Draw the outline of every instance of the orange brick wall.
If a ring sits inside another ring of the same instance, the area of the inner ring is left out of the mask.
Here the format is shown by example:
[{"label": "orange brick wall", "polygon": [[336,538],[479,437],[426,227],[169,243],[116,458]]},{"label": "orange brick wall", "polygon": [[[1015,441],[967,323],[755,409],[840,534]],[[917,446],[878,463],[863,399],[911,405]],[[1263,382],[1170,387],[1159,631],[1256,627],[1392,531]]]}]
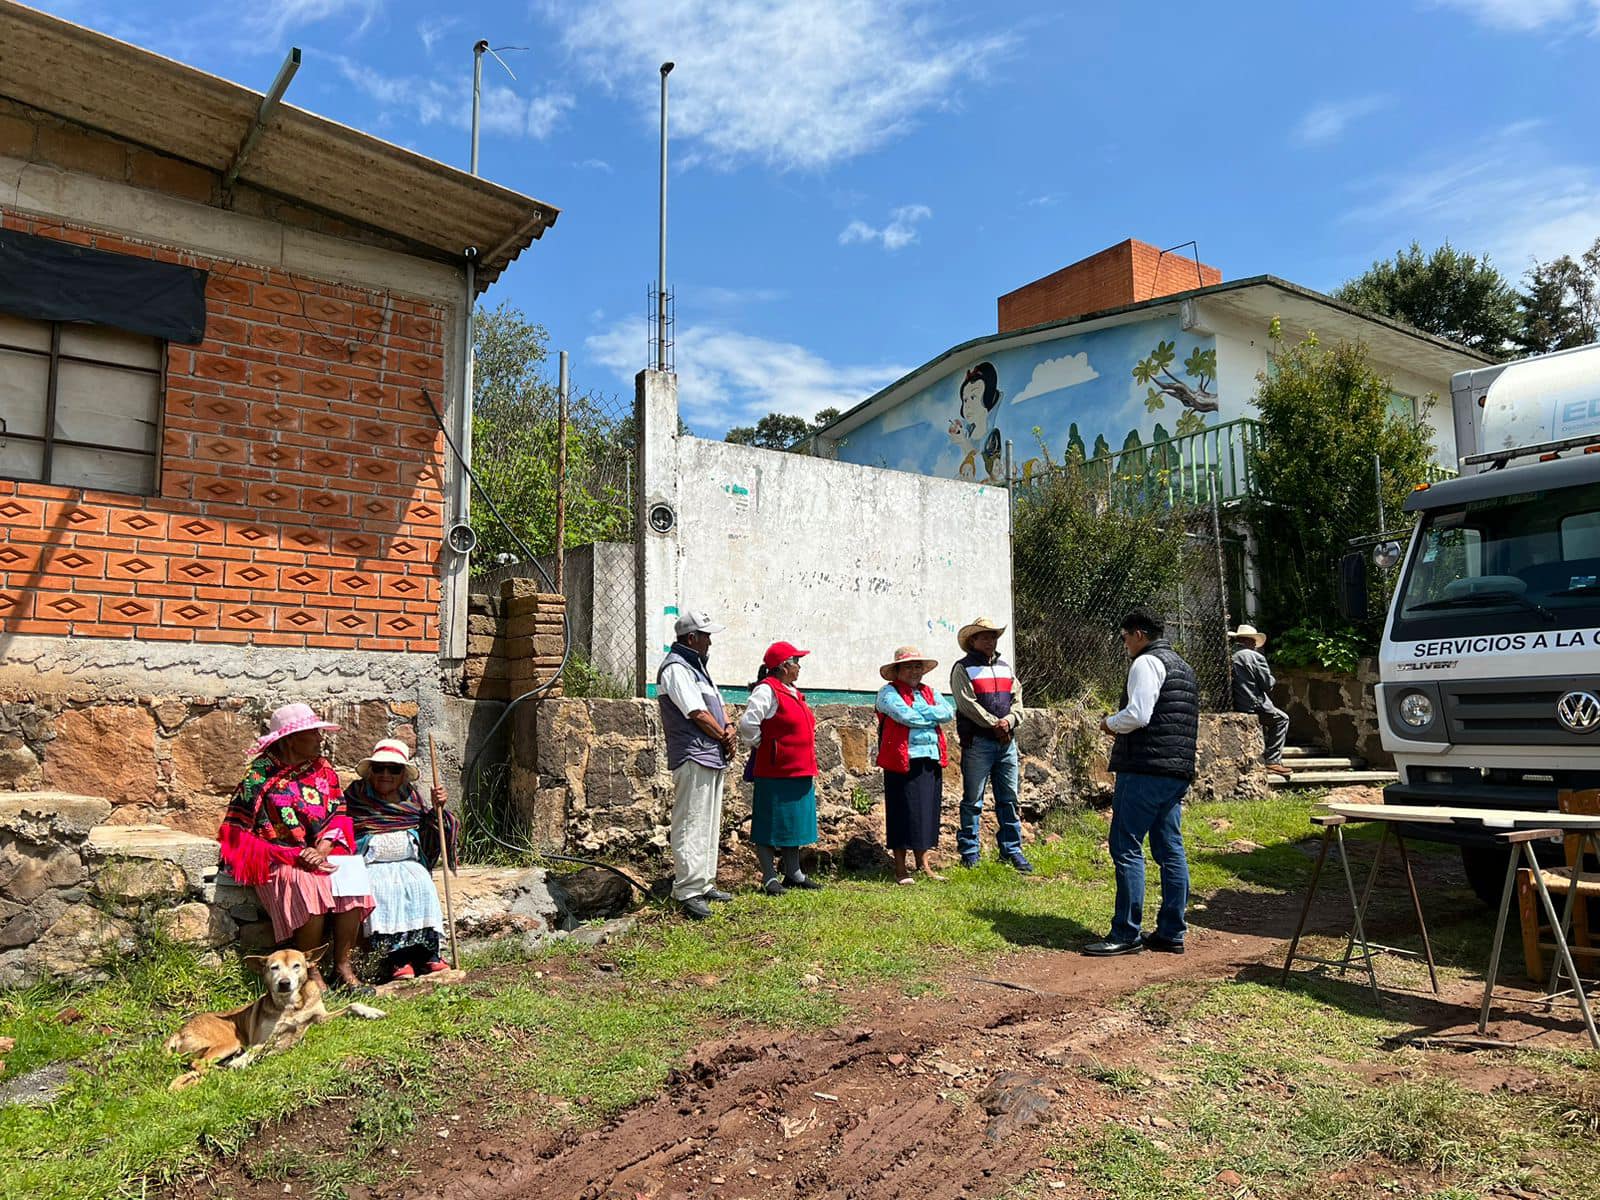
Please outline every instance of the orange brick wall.
[{"label": "orange brick wall", "polygon": [[206,339],[199,346],[169,346],[158,496],[147,497],[0,480],[0,633],[431,653],[437,651],[445,446],[421,390],[443,409],[445,312],[427,303],[198,256],[76,227],[38,221],[0,209],[3,227],[208,270]]},{"label": "orange brick wall", "polygon": [[1221,271],[1201,263],[1197,271],[1195,259],[1168,253],[1163,257],[1157,247],[1131,239],[1097,253],[998,298],[998,331],[1002,333],[1118,307],[1221,282]]}]

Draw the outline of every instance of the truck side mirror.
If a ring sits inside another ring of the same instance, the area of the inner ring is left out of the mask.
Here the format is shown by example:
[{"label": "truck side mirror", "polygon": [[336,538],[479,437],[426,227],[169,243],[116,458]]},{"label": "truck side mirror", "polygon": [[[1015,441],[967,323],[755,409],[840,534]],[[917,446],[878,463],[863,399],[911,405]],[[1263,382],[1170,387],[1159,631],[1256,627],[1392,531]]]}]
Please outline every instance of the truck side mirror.
[{"label": "truck side mirror", "polygon": [[1369,618],[1367,556],[1359,551],[1344,555],[1340,560],[1337,587],[1337,606],[1340,616],[1347,621],[1365,621]]}]

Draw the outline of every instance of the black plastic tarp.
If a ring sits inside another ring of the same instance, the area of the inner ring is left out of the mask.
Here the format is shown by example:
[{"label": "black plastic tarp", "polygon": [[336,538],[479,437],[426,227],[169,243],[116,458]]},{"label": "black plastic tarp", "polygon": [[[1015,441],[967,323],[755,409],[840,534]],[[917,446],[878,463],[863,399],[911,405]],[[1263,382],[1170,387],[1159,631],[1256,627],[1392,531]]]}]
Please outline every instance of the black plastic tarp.
[{"label": "black plastic tarp", "polygon": [[205,296],[206,271],[83,247],[54,239],[0,229],[0,312],[37,320],[95,323],[184,344],[197,344],[204,340],[206,319]]}]

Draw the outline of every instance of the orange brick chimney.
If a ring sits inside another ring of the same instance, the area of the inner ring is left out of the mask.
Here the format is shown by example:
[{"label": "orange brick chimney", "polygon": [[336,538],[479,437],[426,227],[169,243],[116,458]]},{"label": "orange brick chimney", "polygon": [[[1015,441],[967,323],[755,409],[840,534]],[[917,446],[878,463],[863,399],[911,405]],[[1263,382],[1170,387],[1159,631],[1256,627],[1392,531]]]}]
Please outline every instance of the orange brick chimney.
[{"label": "orange brick chimney", "polygon": [[997,300],[999,333],[1120,307],[1222,282],[1222,272],[1189,257],[1170,252],[1164,255],[1157,247],[1130,238],[1004,295]]}]

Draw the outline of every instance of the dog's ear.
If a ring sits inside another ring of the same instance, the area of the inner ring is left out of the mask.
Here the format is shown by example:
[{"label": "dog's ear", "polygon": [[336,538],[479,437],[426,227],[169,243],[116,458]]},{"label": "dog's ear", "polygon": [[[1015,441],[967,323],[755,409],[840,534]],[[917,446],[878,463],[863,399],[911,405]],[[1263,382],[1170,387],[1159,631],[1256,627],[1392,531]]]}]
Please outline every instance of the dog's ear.
[{"label": "dog's ear", "polygon": [[259,955],[249,955],[243,957],[242,961],[247,970],[260,976],[265,970],[268,962],[267,956]]},{"label": "dog's ear", "polygon": [[325,943],[311,951],[305,953],[304,957],[308,966],[317,966],[328,949],[328,944]]}]

